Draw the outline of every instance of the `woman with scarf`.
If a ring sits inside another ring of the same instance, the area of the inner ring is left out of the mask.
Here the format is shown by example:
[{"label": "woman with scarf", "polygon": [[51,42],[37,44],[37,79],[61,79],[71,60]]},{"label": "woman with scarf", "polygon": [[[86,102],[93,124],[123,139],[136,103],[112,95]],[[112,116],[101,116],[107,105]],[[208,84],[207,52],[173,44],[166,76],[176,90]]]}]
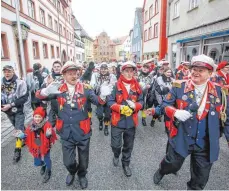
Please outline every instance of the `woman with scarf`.
[{"label": "woman with scarf", "polygon": [[172,83],[174,80],[172,77],[172,70],[170,68],[166,68],[163,73],[162,75],[157,78],[156,77],[155,87],[155,91],[156,99],[159,105],[161,105],[163,100],[172,87]]},{"label": "woman with scarf", "polygon": [[[110,74],[109,72],[107,63],[102,63],[100,67],[100,72],[92,75],[90,84],[91,86],[94,90],[96,94],[96,95],[100,95],[100,87],[105,84],[111,86],[112,88],[117,80],[114,74]],[[109,131],[108,128],[110,124],[110,113],[111,113],[110,109],[106,104],[102,105],[98,105],[96,110],[96,114],[99,121],[99,130],[101,131],[103,130],[103,126],[105,126],[104,129],[104,135],[107,136],[109,135]]]},{"label": "woman with scarf", "polygon": [[[157,100],[156,95],[156,89],[155,91],[156,86],[156,82],[157,78],[159,78],[164,72],[165,68],[163,66],[160,66],[156,67],[154,71],[151,72],[152,77],[153,75],[152,82],[148,91],[147,98],[146,97],[147,107],[149,108],[154,106],[156,108],[160,105]],[[150,125],[152,127],[154,127],[155,121],[158,119],[161,123],[161,116],[153,115]]]},{"label": "woman with scarf", "polygon": [[[128,61],[121,65],[121,74],[119,79],[114,87],[111,95],[107,97],[107,105],[111,108],[112,112],[111,123],[112,123],[111,132],[111,144],[112,150],[114,154],[113,162],[114,166],[118,166],[119,161],[119,157],[122,150],[122,165],[125,175],[129,178],[132,174],[131,170],[129,167],[131,155],[133,148],[136,128],[138,124],[138,111],[142,109],[143,105],[143,97],[142,90],[138,82],[134,77],[134,73],[136,69],[136,65],[132,61]],[[122,143],[122,138],[123,140],[123,146]]]},{"label": "woman with scarf", "polygon": [[[13,67],[9,65],[7,65],[3,67],[3,71],[4,77],[2,78],[1,89],[1,111],[5,112],[10,121],[16,130],[19,130],[24,131],[24,127],[25,115],[23,111],[24,105],[28,98],[28,94],[26,82],[22,80],[19,79],[15,73]],[[19,138],[17,138],[16,141],[15,149],[14,153],[13,162],[16,163],[20,160],[21,154],[22,140]]]},{"label": "woman with scarf", "polygon": [[150,67],[146,62],[142,67],[140,71],[139,72],[138,80],[140,85],[141,85],[141,87],[143,91],[144,107],[142,109],[142,124],[143,126],[147,126],[146,121],[146,112],[145,112],[147,108],[146,97],[148,93],[148,90],[150,87],[152,79],[152,76],[150,72]]},{"label": "woman with scarf", "polygon": [[25,139],[25,142],[28,147],[30,153],[33,155],[34,159],[34,165],[37,166],[41,166],[40,174],[44,176],[42,182],[45,183],[50,179],[51,175],[51,164],[50,153],[51,145],[54,144],[57,139],[55,132],[52,127],[50,123],[45,119],[46,115],[45,109],[42,107],[37,107],[34,112],[33,115],[33,122],[27,129],[26,127],[25,133],[19,131],[16,136],[22,139]]}]

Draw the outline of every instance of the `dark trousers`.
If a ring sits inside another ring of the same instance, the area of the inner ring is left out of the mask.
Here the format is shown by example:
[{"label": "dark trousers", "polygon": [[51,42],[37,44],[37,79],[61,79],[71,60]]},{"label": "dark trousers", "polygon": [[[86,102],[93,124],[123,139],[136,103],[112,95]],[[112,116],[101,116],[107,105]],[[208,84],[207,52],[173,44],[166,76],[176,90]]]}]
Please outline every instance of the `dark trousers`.
[{"label": "dark trousers", "polygon": [[[62,145],[63,159],[64,164],[70,174],[74,175],[77,171],[77,165],[78,167],[78,173],[77,173],[79,177],[83,177],[87,174],[87,170],[89,161],[89,150],[90,138],[85,140],[79,141],[80,142],[73,141],[75,140],[71,138],[66,141],[67,140],[61,140]],[[76,159],[76,147],[78,150],[78,160],[79,166],[77,163],[75,157]]]},{"label": "dark trousers", "polygon": [[23,112],[21,111],[19,112],[18,112],[12,115],[7,115],[10,121],[15,128],[15,129],[19,130],[24,131],[25,128],[24,127],[25,116]]},{"label": "dark trousers", "polygon": [[[121,153],[121,148],[122,150],[122,164],[125,166],[129,166],[131,155],[133,149],[135,136],[135,127],[126,129],[122,128],[115,127],[111,127],[111,146],[115,157],[117,158],[119,157]],[[123,140],[123,146],[122,143],[122,138]]]},{"label": "dark trousers", "polygon": [[101,105],[97,106],[96,113],[99,120],[104,120],[104,122],[109,122],[111,118],[111,110],[107,105],[106,103],[105,105]]},{"label": "dark trousers", "polygon": [[[202,149],[196,145],[190,145],[189,148],[189,154],[191,154],[190,167],[191,175],[191,179],[187,184],[188,189],[197,190],[203,190],[206,185],[208,181],[210,172],[212,165],[213,164],[209,162],[209,152],[207,148]],[[180,170],[185,159],[184,157],[177,153],[175,151],[169,143],[167,153],[165,157],[162,161],[160,165],[160,173],[163,175],[174,173]]]},{"label": "dark trousers", "polygon": [[44,159],[41,158],[43,157],[35,157],[34,160],[34,164],[35,166],[39,166],[46,165],[46,168],[49,170],[51,170],[51,163],[52,165],[50,155],[50,150],[44,157]]}]

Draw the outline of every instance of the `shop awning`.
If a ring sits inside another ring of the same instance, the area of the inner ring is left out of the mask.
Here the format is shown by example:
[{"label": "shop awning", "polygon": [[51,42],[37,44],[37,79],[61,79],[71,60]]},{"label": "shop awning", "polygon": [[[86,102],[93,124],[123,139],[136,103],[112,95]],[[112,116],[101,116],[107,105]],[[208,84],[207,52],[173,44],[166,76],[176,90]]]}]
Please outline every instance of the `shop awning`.
[{"label": "shop awning", "polygon": [[229,30],[227,30],[225,31],[217,32],[209,34],[196,37],[190,38],[182,39],[175,41],[178,43],[182,43],[186,42],[199,40],[208,38],[212,37],[216,37],[220,36],[229,35]]}]

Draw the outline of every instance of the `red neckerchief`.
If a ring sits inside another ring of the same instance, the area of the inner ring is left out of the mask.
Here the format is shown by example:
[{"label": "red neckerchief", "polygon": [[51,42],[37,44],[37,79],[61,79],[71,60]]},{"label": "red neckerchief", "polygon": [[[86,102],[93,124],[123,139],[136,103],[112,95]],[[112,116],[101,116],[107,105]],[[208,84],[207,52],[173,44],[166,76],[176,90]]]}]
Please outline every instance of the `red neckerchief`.
[{"label": "red neckerchief", "polygon": [[125,86],[123,83],[130,84],[131,90],[137,91],[138,94],[141,94],[141,89],[139,84],[137,80],[133,78],[131,80],[127,80],[123,75],[120,75],[120,77],[118,81],[118,84],[123,93],[123,99],[126,100],[127,100],[127,99],[129,95]]}]

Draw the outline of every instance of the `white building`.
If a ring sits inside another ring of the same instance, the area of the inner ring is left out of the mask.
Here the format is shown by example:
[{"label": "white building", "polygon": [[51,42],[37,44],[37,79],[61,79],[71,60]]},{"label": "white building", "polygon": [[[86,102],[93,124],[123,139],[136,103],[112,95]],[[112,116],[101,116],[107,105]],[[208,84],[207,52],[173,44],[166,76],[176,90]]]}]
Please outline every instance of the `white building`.
[{"label": "white building", "polygon": [[[20,4],[20,20],[23,27],[28,29],[28,36],[23,41],[26,70],[32,67],[34,63],[40,63],[50,70],[54,61],[59,59],[63,62],[75,59],[74,52],[75,45],[74,40],[74,32],[72,20],[71,0],[41,0],[37,1],[33,0],[19,0]],[[2,0],[1,3],[1,60],[2,62],[1,67],[7,64],[12,63],[17,66],[17,72],[21,74],[21,66],[19,46],[17,38],[15,37],[14,24],[16,20],[16,12],[14,2],[14,0]]]},{"label": "white building", "polygon": [[75,54],[76,60],[80,61],[81,62],[85,61],[84,59],[85,51],[84,47],[84,43],[81,38],[76,32],[75,34],[75,41],[76,45]]},{"label": "white building", "polygon": [[129,60],[131,56],[131,51],[130,53],[131,45],[130,36],[127,36],[127,37],[123,44],[123,49],[125,53],[125,58]]},{"label": "white building", "polygon": [[211,57],[215,60],[216,64],[224,59],[229,60],[229,0],[207,0],[203,1],[197,0],[170,0],[168,7],[168,24],[167,28],[168,44],[168,51],[169,59],[172,64],[173,68],[177,67],[182,60],[190,61],[193,56],[203,53]]},{"label": "white building", "polygon": [[130,36],[128,35],[126,36],[125,36],[113,39],[113,41],[115,44],[116,60],[118,61],[122,61],[129,60],[130,58],[131,52],[130,54],[130,49],[131,45]]},{"label": "white building", "polygon": [[160,19],[159,8],[161,4],[161,1],[155,0],[146,0],[144,1],[143,10],[143,35],[143,51],[144,59],[148,59],[153,57],[154,56],[158,55],[159,49],[159,45],[160,23]]},{"label": "white building", "polygon": [[81,62],[85,61],[85,47],[84,42],[81,37],[81,34],[82,28],[78,21],[73,14],[73,19],[75,34],[75,46],[76,46],[75,50],[75,54],[76,60],[80,61]]}]

